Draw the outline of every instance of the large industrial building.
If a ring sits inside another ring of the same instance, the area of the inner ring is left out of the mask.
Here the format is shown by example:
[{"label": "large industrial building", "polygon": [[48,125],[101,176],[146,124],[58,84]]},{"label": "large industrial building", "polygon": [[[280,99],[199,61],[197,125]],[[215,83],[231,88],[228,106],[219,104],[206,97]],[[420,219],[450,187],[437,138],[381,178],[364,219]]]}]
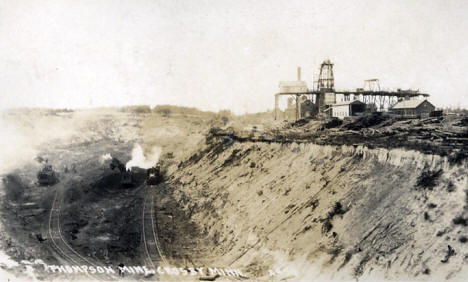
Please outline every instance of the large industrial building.
[{"label": "large industrial building", "polygon": [[385,91],[380,89],[379,79],[370,79],[364,81],[364,87],[353,90],[349,90],[339,91],[335,89],[333,69],[333,63],[329,60],[325,60],[320,66],[318,80],[314,82],[312,89],[309,89],[306,82],[301,80],[301,70],[299,66],[298,71],[298,81],[281,81],[279,85],[279,93],[275,94],[275,119],[278,119],[279,109],[279,100],[283,95],[288,97],[287,109],[284,112],[284,119],[289,119],[293,116],[296,120],[301,118],[323,116],[343,118],[362,115],[364,112],[389,111],[407,117],[414,117],[429,116],[435,107],[426,100],[419,99],[422,97],[426,98],[430,95],[413,90],[409,90]]}]

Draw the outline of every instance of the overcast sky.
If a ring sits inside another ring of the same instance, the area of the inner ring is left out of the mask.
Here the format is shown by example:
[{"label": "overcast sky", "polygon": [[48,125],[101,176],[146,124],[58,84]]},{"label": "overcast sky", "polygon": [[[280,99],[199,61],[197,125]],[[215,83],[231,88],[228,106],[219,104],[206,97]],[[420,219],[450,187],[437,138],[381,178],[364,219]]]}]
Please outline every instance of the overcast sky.
[{"label": "overcast sky", "polygon": [[436,106],[457,106],[468,107],[468,1],[266,1],[130,0],[126,1],[108,0],[74,0],[8,1],[0,0],[0,107],[40,106],[45,107],[72,107],[109,106],[131,104],[172,104],[198,107],[207,110],[231,109],[238,113],[261,111],[272,108],[279,80],[296,80],[296,66],[302,66],[304,79],[311,85],[316,78],[319,64],[328,57],[335,65],[335,84],[337,89],[354,89],[362,86],[364,79],[379,78],[382,88],[413,88],[428,92]]}]

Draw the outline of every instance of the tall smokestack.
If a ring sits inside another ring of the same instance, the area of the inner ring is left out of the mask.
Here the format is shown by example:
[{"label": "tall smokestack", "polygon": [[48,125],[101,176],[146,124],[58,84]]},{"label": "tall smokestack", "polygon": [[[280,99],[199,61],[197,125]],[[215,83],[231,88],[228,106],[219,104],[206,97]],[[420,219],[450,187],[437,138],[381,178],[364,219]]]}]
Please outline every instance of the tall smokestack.
[{"label": "tall smokestack", "polygon": [[299,81],[301,81],[301,69],[300,65],[297,69],[298,82]]}]

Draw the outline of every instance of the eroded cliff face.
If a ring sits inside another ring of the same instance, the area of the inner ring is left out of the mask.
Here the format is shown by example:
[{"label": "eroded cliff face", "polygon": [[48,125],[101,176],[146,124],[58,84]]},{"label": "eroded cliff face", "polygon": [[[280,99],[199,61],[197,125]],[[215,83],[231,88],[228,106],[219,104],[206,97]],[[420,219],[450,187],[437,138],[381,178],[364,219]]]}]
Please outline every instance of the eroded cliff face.
[{"label": "eroded cliff face", "polygon": [[199,152],[184,162],[170,168],[168,185],[172,186],[174,196],[204,235],[208,237],[212,245],[200,260],[209,265],[242,268],[251,278],[280,279],[289,277],[295,280],[326,279],[461,279],[468,259],[468,184],[466,163],[452,165],[443,157],[404,150],[371,149],[353,146],[322,146],[311,144],[272,144],[257,142],[236,143],[216,137],[203,145]]}]

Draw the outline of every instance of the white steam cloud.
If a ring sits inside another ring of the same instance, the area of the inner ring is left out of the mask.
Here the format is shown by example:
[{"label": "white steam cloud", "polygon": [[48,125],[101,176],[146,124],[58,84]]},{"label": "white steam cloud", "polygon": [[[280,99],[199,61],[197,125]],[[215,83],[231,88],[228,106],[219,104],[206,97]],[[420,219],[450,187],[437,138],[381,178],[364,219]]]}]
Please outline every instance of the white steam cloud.
[{"label": "white steam cloud", "polygon": [[15,125],[10,122],[6,121],[0,115],[0,174],[3,174],[22,166],[29,162],[31,162],[37,154],[35,139],[30,139]]},{"label": "white steam cloud", "polygon": [[126,168],[127,170],[132,168],[133,167],[138,167],[142,168],[147,169],[155,165],[158,161],[162,150],[161,148],[156,146],[152,148],[151,153],[147,156],[144,155],[142,147],[138,144],[135,144],[132,150],[132,157],[130,161],[126,163]]}]

